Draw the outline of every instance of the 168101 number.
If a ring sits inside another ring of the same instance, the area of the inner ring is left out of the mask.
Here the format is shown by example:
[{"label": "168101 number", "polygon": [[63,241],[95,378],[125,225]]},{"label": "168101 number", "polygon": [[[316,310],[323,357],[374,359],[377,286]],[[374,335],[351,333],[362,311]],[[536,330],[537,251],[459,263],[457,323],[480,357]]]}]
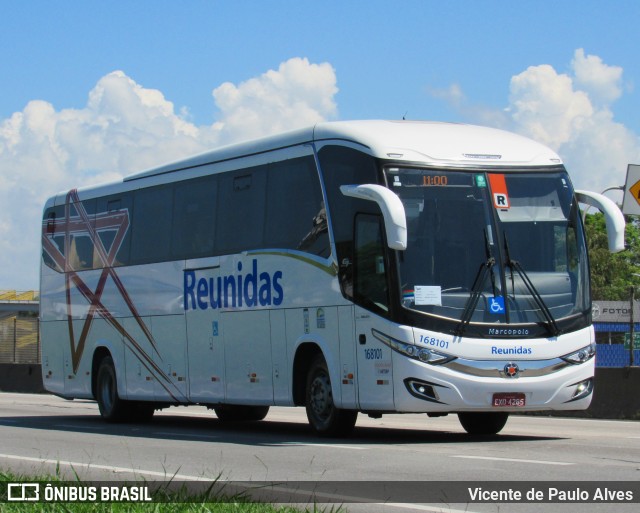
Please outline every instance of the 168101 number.
[{"label": "168101 number", "polygon": [[368,360],[378,360],[382,359],[382,349],[378,348],[376,349],[364,349],[365,359]]}]

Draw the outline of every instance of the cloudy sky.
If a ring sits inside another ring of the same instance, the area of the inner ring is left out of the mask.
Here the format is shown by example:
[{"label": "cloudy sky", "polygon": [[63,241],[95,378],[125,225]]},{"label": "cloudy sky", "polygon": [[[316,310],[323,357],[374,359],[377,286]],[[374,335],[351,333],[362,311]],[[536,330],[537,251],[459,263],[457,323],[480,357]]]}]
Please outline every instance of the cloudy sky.
[{"label": "cloudy sky", "polygon": [[553,148],[563,157],[576,187],[597,190],[624,183],[628,163],[640,164],[640,1],[533,1],[331,0],[264,0],[117,1],[107,2],[27,0],[3,3],[0,26],[0,289],[38,289],[39,229],[42,204],[48,196],[70,188],[112,180],[149,167],[224,144],[327,120],[399,118],[464,122],[499,127],[527,135]]}]

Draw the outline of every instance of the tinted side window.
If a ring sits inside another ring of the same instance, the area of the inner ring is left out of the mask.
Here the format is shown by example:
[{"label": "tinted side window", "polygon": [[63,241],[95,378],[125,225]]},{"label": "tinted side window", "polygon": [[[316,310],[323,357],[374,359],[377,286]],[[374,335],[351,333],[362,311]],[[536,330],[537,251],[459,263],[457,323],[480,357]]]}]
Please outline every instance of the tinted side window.
[{"label": "tinted side window", "polygon": [[216,224],[216,253],[223,254],[258,248],[263,245],[263,233],[265,214],[267,171],[267,166],[260,166],[256,167],[227,173],[220,176]]},{"label": "tinted side window", "polygon": [[343,294],[347,297],[353,297],[353,267],[354,251],[353,242],[354,218],[357,213],[379,214],[381,209],[373,202],[344,196],[340,191],[340,186],[350,184],[379,183],[376,164],[374,158],[363,153],[349,148],[337,146],[328,146],[321,149],[318,155],[327,193],[330,214],[336,247],[338,263],[340,263],[339,276]]},{"label": "tinted side window", "polygon": [[172,259],[178,259],[197,258],[211,255],[214,249],[215,231],[215,211],[217,191],[217,180],[215,176],[209,176],[203,179],[198,179],[177,183],[175,187],[173,224],[171,241],[172,245]]},{"label": "tinted side window", "polygon": [[90,231],[90,227],[95,227],[95,219],[96,199],[82,201],[79,206],[74,203],[69,206],[69,252],[67,256],[67,263],[70,269],[76,271],[92,269],[94,266],[94,243],[91,237]]},{"label": "tinted side window", "polygon": [[325,182],[336,243],[353,239],[353,220],[356,212],[376,213],[380,211],[373,202],[347,197],[342,194],[339,189],[341,185],[352,184],[379,183],[375,161],[372,157],[350,148],[335,146],[328,146],[321,149],[319,153],[320,164]]},{"label": "tinted side window", "polygon": [[330,251],[325,208],[315,163],[312,156],[279,162],[270,166],[267,190],[267,205],[264,247],[295,249],[327,257]]},{"label": "tinted side window", "polygon": [[355,297],[358,302],[366,307],[382,313],[389,312],[389,300],[385,261],[385,249],[382,232],[382,224],[381,217],[369,215],[357,215],[355,242]]},{"label": "tinted side window", "polygon": [[62,205],[48,209],[45,213],[43,224],[43,260],[46,265],[61,272],[67,269],[73,271],[79,271],[92,269],[94,265],[95,253],[94,242],[91,235],[90,228],[95,226],[96,199],[82,201],[78,206],[73,202],[66,206]]},{"label": "tinted side window", "polygon": [[96,267],[102,267],[108,265],[114,267],[130,264],[131,227],[132,215],[133,193],[126,193],[97,199],[96,228],[98,238],[107,255],[104,263],[100,257]]},{"label": "tinted side window", "polygon": [[65,244],[64,229],[64,214],[65,216],[64,206],[58,206],[45,210],[42,230],[43,256],[43,262],[48,266],[60,272],[64,271]]},{"label": "tinted side window", "polygon": [[131,264],[136,264],[169,260],[170,252],[171,221],[172,211],[172,188],[161,186],[136,191],[134,195],[134,216],[132,230]]}]

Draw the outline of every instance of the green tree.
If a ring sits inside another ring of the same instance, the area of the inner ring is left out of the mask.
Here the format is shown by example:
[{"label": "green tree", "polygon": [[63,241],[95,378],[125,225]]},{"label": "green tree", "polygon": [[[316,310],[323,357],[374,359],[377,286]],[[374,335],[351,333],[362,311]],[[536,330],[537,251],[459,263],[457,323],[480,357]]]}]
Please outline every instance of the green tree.
[{"label": "green tree", "polygon": [[586,216],[585,224],[587,243],[591,268],[591,281],[592,299],[597,300],[629,300],[631,287],[638,287],[640,283],[640,277],[634,275],[640,273],[640,229],[637,220],[632,220],[628,215],[626,218],[625,241],[627,249],[619,253],[613,254],[608,251],[608,241],[604,217],[602,212]]}]

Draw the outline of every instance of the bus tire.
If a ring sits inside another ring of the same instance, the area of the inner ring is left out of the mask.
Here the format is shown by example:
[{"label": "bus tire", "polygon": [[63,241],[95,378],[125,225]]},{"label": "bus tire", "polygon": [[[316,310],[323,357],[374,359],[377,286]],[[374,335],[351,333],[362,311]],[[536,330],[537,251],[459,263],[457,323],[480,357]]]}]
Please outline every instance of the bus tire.
[{"label": "bus tire", "polygon": [[96,397],[98,404],[100,413],[103,419],[108,422],[122,422],[128,419],[130,410],[128,403],[119,397],[117,389],[117,378],[114,364],[111,356],[105,356],[100,362],[98,370],[96,386]]},{"label": "bus tire", "polygon": [[269,411],[269,406],[255,406],[233,405],[220,405],[213,408],[219,420],[223,422],[253,422],[263,420],[267,415]]},{"label": "bus tire", "polygon": [[305,404],[308,421],[314,432],[319,436],[334,437],[348,435],[354,428],[358,412],[354,410],[346,410],[338,408],[334,405],[331,383],[327,365],[323,355],[317,355],[311,364],[307,377]]},{"label": "bus tire", "polygon": [[493,435],[499,433],[503,428],[508,420],[509,414],[505,412],[458,412],[459,422],[468,434],[477,435]]}]

